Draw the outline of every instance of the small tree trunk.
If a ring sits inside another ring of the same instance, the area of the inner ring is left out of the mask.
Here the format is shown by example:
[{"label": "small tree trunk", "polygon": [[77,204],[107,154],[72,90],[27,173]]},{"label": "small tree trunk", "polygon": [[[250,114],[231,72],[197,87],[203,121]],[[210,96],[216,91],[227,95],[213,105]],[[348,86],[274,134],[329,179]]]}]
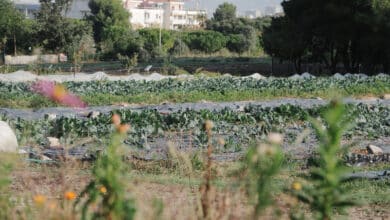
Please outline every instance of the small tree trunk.
[{"label": "small tree trunk", "polygon": [[13,41],[14,39],[14,56],[17,56],[17,51],[16,40],[16,36],[15,31],[13,37],[14,37]]}]

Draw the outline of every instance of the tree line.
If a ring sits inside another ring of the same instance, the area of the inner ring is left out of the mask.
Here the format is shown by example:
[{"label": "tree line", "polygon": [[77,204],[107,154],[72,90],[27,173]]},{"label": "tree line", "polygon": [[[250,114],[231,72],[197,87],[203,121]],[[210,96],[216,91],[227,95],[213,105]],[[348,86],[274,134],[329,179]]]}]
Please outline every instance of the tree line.
[{"label": "tree line", "polygon": [[264,27],[270,24],[271,18],[256,19],[238,18],[235,5],[225,3],[219,6],[211,19],[205,21],[201,30],[162,30],[150,28],[135,30],[131,27],[129,19],[130,15],[128,11],[122,7],[122,0],[89,0],[90,13],[82,19],[65,18],[64,14],[70,7],[72,0],[40,0],[41,8],[35,15],[35,19],[27,19],[16,9],[10,0],[0,0],[0,54],[66,53],[71,60],[79,56],[85,57],[93,53],[95,59],[116,59],[120,56],[135,57],[146,61],[153,58],[171,55],[181,55],[198,53],[211,54],[223,50],[233,53],[242,54],[246,52],[255,52],[261,50],[260,43],[260,37]]},{"label": "tree line", "polygon": [[390,0],[345,0],[341,1],[337,0],[286,0],[282,2],[285,15],[280,17],[274,17],[271,22],[270,26],[265,28],[262,38],[262,44],[266,52],[272,56],[285,61],[289,61],[294,63],[297,72],[301,72],[301,62],[318,63],[325,66],[327,72],[335,73],[338,67],[342,66],[347,72],[356,73],[362,68],[369,72],[376,72],[381,71],[388,72],[390,67]]}]

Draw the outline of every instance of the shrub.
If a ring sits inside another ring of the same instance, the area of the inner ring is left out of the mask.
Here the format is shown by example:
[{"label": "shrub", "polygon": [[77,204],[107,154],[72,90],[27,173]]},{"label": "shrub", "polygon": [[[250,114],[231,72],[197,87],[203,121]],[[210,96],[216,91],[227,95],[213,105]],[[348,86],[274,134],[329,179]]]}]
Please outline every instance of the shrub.
[{"label": "shrub", "polygon": [[188,45],[191,50],[198,50],[207,53],[212,53],[216,52],[220,50],[226,46],[226,39],[224,35],[218,32],[212,31],[196,31],[192,32],[189,32],[184,38],[184,42]]}]

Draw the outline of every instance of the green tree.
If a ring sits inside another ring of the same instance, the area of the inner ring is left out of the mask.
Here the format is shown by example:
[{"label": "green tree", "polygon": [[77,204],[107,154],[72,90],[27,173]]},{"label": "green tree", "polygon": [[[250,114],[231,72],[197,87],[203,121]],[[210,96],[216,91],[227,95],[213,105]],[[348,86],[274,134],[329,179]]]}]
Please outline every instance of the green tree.
[{"label": "green tree", "polygon": [[206,26],[208,30],[212,30],[220,32],[226,34],[230,34],[234,33],[234,29],[236,22],[237,24],[236,10],[236,6],[232,4],[228,3],[224,2],[226,3],[220,4],[214,13],[213,16],[210,20],[206,21]]},{"label": "green tree", "polygon": [[307,46],[307,42],[305,42],[305,38],[299,30],[297,26],[287,19],[283,17],[272,18],[271,27],[266,27],[262,36],[262,41],[263,47],[266,52],[273,57],[276,57],[282,60],[292,61],[294,64],[296,72],[301,72],[301,62],[306,50]]},{"label": "green tree", "polygon": [[17,49],[18,53],[19,51],[24,54],[28,54],[32,53],[34,48],[38,46],[39,44],[38,39],[37,41],[38,35],[39,25],[36,20],[32,19],[23,19],[22,22],[20,29],[16,33],[17,45]]},{"label": "green tree", "polygon": [[40,0],[41,6],[40,10],[37,14],[37,21],[40,26],[39,29],[37,38],[42,47],[48,52],[52,52],[56,53],[61,52],[65,52],[72,56],[72,54],[69,54],[69,48],[73,45],[78,42],[86,35],[90,35],[92,30],[90,26],[87,22],[80,20],[66,18],[64,15],[68,9],[73,0],[58,0],[54,1],[48,0]]},{"label": "green tree", "polygon": [[142,43],[138,35],[138,33],[134,32],[129,29],[125,27],[117,26],[111,26],[106,29],[103,36],[105,41],[101,42],[100,47],[101,52],[103,52],[103,57],[109,59],[115,58],[119,55],[124,55],[130,57],[135,56],[141,49]]},{"label": "green tree", "polygon": [[0,0],[0,49],[0,53],[4,53],[5,46],[10,39],[13,39],[14,43],[15,46],[16,44],[16,36],[19,31],[19,30],[22,25],[23,18],[22,14],[17,11],[14,7],[13,3],[11,1],[7,0]]},{"label": "green tree", "polygon": [[[271,27],[265,30],[263,42],[267,52],[282,59],[287,59],[296,62],[302,54],[303,48],[310,54],[310,60],[321,63],[326,66],[328,72],[335,72],[339,64],[343,64],[345,68],[348,72],[358,72],[362,63],[375,66],[378,62],[368,59],[363,55],[369,53],[377,60],[387,60],[387,51],[374,42],[385,43],[381,36],[385,36],[388,29],[386,16],[381,16],[387,13],[382,13],[389,4],[388,0],[383,1],[373,0],[347,0],[343,1],[333,0],[324,1],[320,0],[291,0],[281,2],[286,16],[272,19]],[[366,51],[368,47],[372,51]]]},{"label": "green tree", "polygon": [[113,30],[120,30],[121,35],[125,29],[130,31],[131,27],[129,19],[130,15],[128,11],[122,6],[122,1],[118,0],[89,0],[89,6],[91,10],[91,14],[86,18],[92,23],[95,42],[98,44],[99,50],[102,43],[106,41],[111,41],[110,37],[118,37],[109,32]]},{"label": "green tree", "polygon": [[154,58],[160,55],[166,54],[174,45],[175,41],[175,33],[171,31],[167,30],[161,30],[161,52],[160,49],[160,30],[158,29],[142,29],[138,31],[143,41],[143,48],[147,51],[149,51],[150,55]]},{"label": "green tree", "polygon": [[228,3],[222,3],[216,10],[211,19],[206,21],[206,29],[214,31],[219,32],[225,35],[230,35],[227,44],[229,50],[241,54],[244,52],[254,50],[259,44],[258,36],[259,34],[255,28],[255,24],[252,19],[242,18],[237,18],[236,13],[236,6],[232,4]]}]

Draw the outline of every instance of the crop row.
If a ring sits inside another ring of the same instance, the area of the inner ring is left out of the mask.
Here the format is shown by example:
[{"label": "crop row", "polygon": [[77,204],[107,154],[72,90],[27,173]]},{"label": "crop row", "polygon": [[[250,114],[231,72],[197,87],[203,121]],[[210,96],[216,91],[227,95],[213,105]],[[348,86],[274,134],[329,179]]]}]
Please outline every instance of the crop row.
[{"label": "crop row", "polygon": [[[180,140],[185,145],[189,142],[195,146],[205,147],[207,138],[202,126],[205,120],[211,120],[215,123],[214,131],[215,137],[224,139],[223,150],[236,150],[253,140],[261,138],[270,131],[277,131],[288,134],[289,128],[300,130],[308,126],[307,117],[317,117],[327,107],[315,107],[307,109],[291,105],[283,105],[278,107],[248,106],[244,112],[237,112],[230,109],[224,109],[220,111],[201,110],[201,111],[188,110],[165,114],[152,110],[133,111],[127,110],[118,110],[114,112],[121,115],[124,123],[128,123],[132,126],[126,141],[128,145],[139,147],[152,147],[159,144],[158,141],[169,139]],[[53,120],[49,118],[31,121],[19,119],[8,119],[4,116],[0,116],[0,119],[7,120],[16,129],[18,136],[22,139],[27,137],[36,143],[40,143],[48,136],[54,136],[67,139],[86,137],[94,137],[104,140],[112,131],[111,114],[102,114],[95,118],[60,117]],[[390,108],[386,106],[371,106],[362,104],[356,105],[347,105],[348,115],[353,116],[353,128],[348,131],[346,135],[381,136],[390,136]]]},{"label": "crop row", "polygon": [[[80,95],[92,95],[98,93],[116,95],[134,95],[146,93],[161,93],[174,91],[186,93],[187,92],[199,91],[216,92],[222,93],[232,91],[236,91],[255,90],[259,92],[266,91],[275,91],[279,90],[294,91],[305,93],[309,93],[319,91],[325,91],[329,89],[338,89],[352,94],[356,92],[355,90],[373,90],[379,92],[386,92],[390,91],[390,77],[377,77],[364,78],[360,77],[348,77],[344,79],[330,78],[318,78],[299,80],[284,78],[272,78],[264,80],[258,80],[250,78],[235,78],[231,77],[209,78],[202,78],[191,80],[180,80],[170,79],[158,81],[105,81],[83,82],[69,82],[65,83],[66,87],[73,92]],[[11,95],[25,93],[30,93],[30,83],[18,83],[0,82],[0,93]]]}]

